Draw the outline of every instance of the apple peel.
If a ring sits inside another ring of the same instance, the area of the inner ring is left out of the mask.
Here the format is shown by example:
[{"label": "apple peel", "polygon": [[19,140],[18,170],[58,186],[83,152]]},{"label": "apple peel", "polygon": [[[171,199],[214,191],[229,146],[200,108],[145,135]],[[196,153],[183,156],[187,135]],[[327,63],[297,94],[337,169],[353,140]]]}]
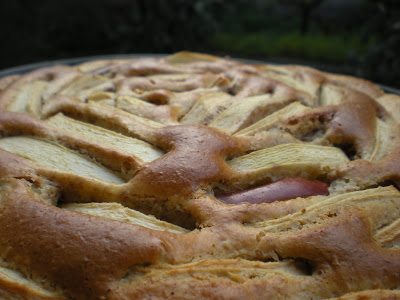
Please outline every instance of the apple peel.
[{"label": "apple peel", "polygon": [[299,197],[306,197],[320,195],[329,195],[328,184],[320,181],[303,179],[304,178],[284,178],[271,183],[246,190],[226,194],[216,195],[216,199],[226,204],[239,204],[247,202],[251,204],[270,203],[278,201],[283,201]]}]

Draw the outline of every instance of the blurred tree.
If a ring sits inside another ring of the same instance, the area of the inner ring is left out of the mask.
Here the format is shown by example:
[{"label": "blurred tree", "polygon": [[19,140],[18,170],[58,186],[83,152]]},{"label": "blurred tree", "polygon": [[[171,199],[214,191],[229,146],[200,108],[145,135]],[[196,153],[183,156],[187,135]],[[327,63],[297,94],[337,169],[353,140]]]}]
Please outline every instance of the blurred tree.
[{"label": "blurred tree", "polygon": [[325,0],[283,0],[282,3],[290,4],[291,5],[295,5],[300,11],[301,15],[300,30],[302,34],[306,34],[309,30],[310,29],[311,15],[314,9],[315,9]]},{"label": "blurred tree", "polygon": [[0,24],[2,45],[8,45],[0,48],[0,68],[23,63],[61,58],[105,54],[130,53],[164,53],[182,50],[207,51],[208,41],[217,29],[219,24],[219,18],[223,12],[223,0],[196,0],[192,1],[180,0],[75,0],[61,1],[43,0],[39,1],[25,0],[0,1]]},{"label": "blurred tree", "polygon": [[297,1],[299,6],[301,10],[301,30],[302,34],[306,34],[309,30],[310,24],[310,18],[312,10],[319,6],[322,2],[324,0],[300,0],[302,1]]},{"label": "blurred tree", "polygon": [[384,82],[400,89],[400,1],[396,0],[366,0],[366,5],[369,10],[368,17],[361,28],[361,35],[365,41],[374,37],[374,42],[367,55],[361,58],[360,63],[360,75],[380,83]]}]

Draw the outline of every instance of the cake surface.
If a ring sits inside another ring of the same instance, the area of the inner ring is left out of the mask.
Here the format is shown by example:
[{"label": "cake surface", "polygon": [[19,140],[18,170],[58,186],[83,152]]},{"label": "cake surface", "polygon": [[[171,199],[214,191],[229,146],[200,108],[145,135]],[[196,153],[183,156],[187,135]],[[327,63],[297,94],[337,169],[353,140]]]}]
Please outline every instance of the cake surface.
[{"label": "cake surface", "polygon": [[385,93],[373,83],[352,77],[327,73],[303,66],[250,64],[197,53],[182,52],[170,56],[90,61],[73,66],[58,65],[0,79],[0,299],[7,299],[287,299],[400,299],[400,184],[400,96]]}]

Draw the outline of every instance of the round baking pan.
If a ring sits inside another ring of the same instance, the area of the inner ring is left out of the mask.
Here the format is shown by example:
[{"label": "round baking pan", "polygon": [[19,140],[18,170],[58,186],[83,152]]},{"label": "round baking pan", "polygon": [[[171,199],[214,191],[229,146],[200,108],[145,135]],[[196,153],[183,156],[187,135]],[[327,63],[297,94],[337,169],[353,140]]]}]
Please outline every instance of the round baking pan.
[{"label": "round baking pan", "polygon": [[[40,68],[52,66],[57,65],[74,65],[89,61],[97,60],[112,59],[128,59],[146,57],[162,57],[167,55],[165,54],[121,54],[117,55],[105,55],[84,57],[65,59],[46,61],[37,63],[27,64],[19,66],[8,68],[0,71],[0,78],[3,77],[12,75],[21,74]],[[386,93],[388,93],[400,95],[400,90],[395,88],[380,84],[376,84]],[[256,60],[246,59],[239,59],[233,58],[231,59],[241,61],[250,64],[277,64],[273,63]]]}]

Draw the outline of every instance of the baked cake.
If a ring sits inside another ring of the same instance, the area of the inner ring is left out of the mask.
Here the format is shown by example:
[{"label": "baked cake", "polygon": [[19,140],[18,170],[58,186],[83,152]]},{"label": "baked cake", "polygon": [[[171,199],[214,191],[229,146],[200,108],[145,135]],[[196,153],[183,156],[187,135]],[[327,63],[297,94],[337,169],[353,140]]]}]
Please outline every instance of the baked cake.
[{"label": "baked cake", "polygon": [[305,66],[255,65],[201,54],[182,52],[170,56],[90,61],[73,66],[56,65],[0,79],[0,299],[196,299],[400,299],[400,191],[400,96],[385,93],[377,86],[365,80],[322,72]]}]

